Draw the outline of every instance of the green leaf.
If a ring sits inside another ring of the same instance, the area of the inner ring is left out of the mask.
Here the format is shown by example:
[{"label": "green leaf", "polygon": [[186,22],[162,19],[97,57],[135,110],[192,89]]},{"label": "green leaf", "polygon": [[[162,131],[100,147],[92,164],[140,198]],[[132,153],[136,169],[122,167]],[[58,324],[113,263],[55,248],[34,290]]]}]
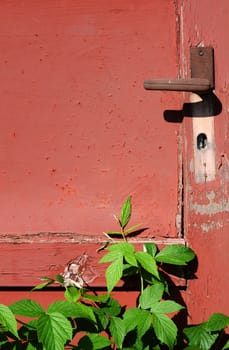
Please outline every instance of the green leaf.
[{"label": "green leaf", "polygon": [[132,308],[128,309],[124,312],[123,317],[126,333],[127,333],[135,329],[138,329],[138,332],[141,336],[150,328],[152,320],[151,315],[148,311],[139,309],[140,308]]},{"label": "green leaf", "polygon": [[137,329],[138,337],[143,337],[143,336],[150,328],[152,324],[152,314],[148,311],[144,310],[140,310],[141,312],[141,316],[138,320]]},{"label": "green leaf", "polygon": [[229,340],[228,340],[222,349],[222,350],[226,350],[229,349]]},{"label": "green leaf", "polygon": [[96,294],[90,294],[86,292],[87,293],[83,292],[82,294],[82,290],[84,289],[81,289],[81,294],[84,299],[84,300],[88,300],[96,302],[105,303],[107,302],[110,297],[110,295],[106,293],[107,294],[94,295]]},{"label": "green leaf", "polygon": [[54,280],[50,281],[49,281],[39,284],[33,288],[32,287],[32,291],[40,290],[43,289],[54,282]]},{"label": "green leaf", "polygon": [[0,324],[4,327],[17,338],[19,338],[19,336],[17,330],[17,323],[15,318],[10,308],[2,304],[0,304]]},{"label": "green leaf", "polygon": [[100,306],[103,312],[104,313],[109,316],[117,316],[119,315],[121,310],[121,306],[117,300],[112,298],[108,298],[110,299],[105,303]]},{"label": "green leaf", "polygon": [[140,251],[135,253],[135,256],[137,260],[142,267],[143,268],[148,272],[150,273],[159,279],[159,277],[158,268],[155,260],[151,255],[146,252],[142,252]]},{"label": "green leaf", "polygon": [[124,264],[123,267],[123,274],[122,276],[124,277],[129,276],[133,276],[138,274],[139,272],[139,271],[138,267],[132,266],[128,264]]},{"label": "green leaf", "polygon": [[55,277],[57,282],[61,285],[65,284],[64,283],[64,277],[62,275],[58,274],[56,274]]},{"label": "green leaf", "polygon": [[44,311],[40,304],[30,299],[23,299],[11,304],[9,307],[14,314],[22,316],[32,317],[36,317],[41,315]]},{"label": "green leaf", "polygon": [[131,266],[138,267],[138,264],[134,253],[129,254],[128,252],[124,257],[126,262]]},{"label": "green leaf", "polygon": [[47,310],[47,313],[52,313],[57,312],[61,314],[66,317],[83,318],[88,319],[94,322],[96,322],[96,320],[95,316],[91,307],[80,303],[77,303],[73,304],[63,300],[59,301],[56,301],[50,304]]},{"label": "green leaf", "polygon": [[91,333],[81,338],[78,344],[79,345],[79,349],[97,350],[106,348],[107,347],[111,344],[111,341],[107,338],[106,338],[99,334]]},{"label": "green leaf", "polygon": [[195,255],[195,253],[189,248],[188,247],[177,244],[172,244],[162,249],[155,257],[156,261],[165,263],[169,264],[180,265],[187,265],[187,263],[194,259]]},{"label": "green leaf", "polygon": [[105,330],[109,322],[109,320],[107,316],[108,315],[105,315],[102,309],[99,309],[95,307],[92,307],[94,313],[96,318],[96,324],[98,328],[98,331],[102,331]]},{"label": "green leaf", "polygon": [[173,313],[185,308],[183,306],[173,301],[167,300],[168,301],[164,301],[158,302],[152,305],[151,310],[152,312],[167,313]]},{"label": "green leaf", "polygon": [[123,257],[123,253],[118,251],[113,251],[109,252],[102,257],[99,261],[99,263],[105,263],[113,261],[119,258],[122,258]]},{"label": "green leaf", "polygon": [[121,209],[120,216],[120,224],[123,230],[125,228],[129,221],[131,216],[132,209],[131,200],[131,196],[129,196],[126,200]]},{"label": "green leaf", "polygon": [[157,245],[154,243],[144,243],[144,247],[147,253],[148,253],[154,257],[155,257],[156,254],[158,250]]},{"label": "green leaf", "polygon": [[55,282],[55,280],[51,278],[46,276],[43,276],[38,279],[45,281],[54,282]]},{"label": "green leaf", "polygon": [[36,330],[37,328],[37,319],[34,319],[30,320],[30,321],[26,323],[26,328],[29,330]]},{"label": "green leaf", "polygon": [[176,340],[177,334],[177,328],[175,324],[167,315],[160,313],[153,313],[153,325],[155,333],[157,337],[161,342],[161,343],[165,344],[170,348],[168,349],[173,349]]},{"label": "green leaf", "polygon": [[123,258],[119,258],[112,263],[108,267],[105,274],[108,292],[110,293],[121,278],[122,277],[123,265]]},{"label": "green leaf", "polygon": [[117,252],[115,253],[119,252],[122,253],[123,256],[128,253],[130,254],[134,252],[134,248],[133,244],[126,242],[120,242],[122,243],[118,243],[110,245],[107,249],[108,250],[112,252]]},{"label": "green leaf", "polygon": [[124,325],[125,325],[126,333],[133,330],[138,327],[137,326],[140,319],[141,320],[142,311],[145,311],[138,308],[130,308],[126,310],[123,315]]},{"label": "green leaf", "polygon": [[125,335],[124,321],[120,318],[114,317],[112,317],[111,316],[109,329],[112,337],[113,338],[115,343],[118,348],[122,345]]},{"label": "green leaf", "polygon": [[154,303],[159,301],[162,297],[164,290],[164,288],[162,284],[154,284],[156,285],[148,286],[145,288],[140,296],[139,301],[140,305],[142,309],[149,309]]},{"label": "green leaf", "polygon": [[214,343],[216,339],[218,336],[218,334],[209,334],[211,333],[206,330],[206,323],[202,323],[202,324],[195,326],[186,327],[183,332],[188,339],[189,341],[189,345],[191,346],[195,346],[199,347],[200,350],[209,350]]},{"label": "green leaf", "polygon": [[132,233],[143,224],[140,223],[138,224],[137,224],[133,226],[130,227],[124,231],[124,235],[127,236],[131,233]]},{"label": "green leaf", "polygon": [[70,286],[66,288],[64,295],[68,302],[73,303],[75,303],[80,297],[80,293],[79,289],[76,288],[72,286]]},{"label": "green leaf", "polygon": [[110,245],[107,249],[109,252],[101,258],[99,262],[102,263],[104,263],[116,260],[123,257],[127,256],[127,258],[131,256],[133,256],[134,250],[134,249],[133,245],[127,242],[121,242],[123,243],[118,243]]},{"label": "green leaf", "polygon": [[123,237],[123,233],[120,231],[109,231],[105,232],[107,235],[112,236],[112,235],[115,236],[119,236]]},{"label": "green leaf", "polygon": [[42,314],[39,318],[37,324],[37,330],[38,338],[39,342],[43,344],[43,347],[47,350],[63,350],[64,345],[67,341],[72,339],[72,329],[71,324],[61,313],[55,312],[50,314],[46,313]]},{"label": "green leaf", "polygon": [[29,343],[26,348],[26,350],[36,350],[40,348],[38,346],[40,345],[37,346],[30,343]]},{"label": "green leaf", "polygon": [[207,323],[206,324],[206,329],[210,331],[219,331],[225,329],[229,324],[229,317],[221,313],[215,313],[211,315]]}]

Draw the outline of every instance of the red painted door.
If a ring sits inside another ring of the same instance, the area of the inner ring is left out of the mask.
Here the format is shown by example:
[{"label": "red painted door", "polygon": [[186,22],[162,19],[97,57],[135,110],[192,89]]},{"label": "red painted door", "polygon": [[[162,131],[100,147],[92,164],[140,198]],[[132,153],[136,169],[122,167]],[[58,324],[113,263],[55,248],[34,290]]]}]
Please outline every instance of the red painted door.
[{"label": "red painted door", "polygon": [[[226,43],[229,32],[228,26],[229,12],[229,4],[227,0],[223,0],[218,3],[212,1],[210,7],[208,1],[189,0],[180,2],[181,31],[183,47],[181,56],[184,76],[189,75],[188,69],[188,54],[189,46],[214,46],[215,66],[215,90],[208,102],[209,113],[202,118],[184,118],[184,169],[185,195],[184,207],[185,215],[184,219],[185,231],[185,237],[191,247],[196,251],[198,258],[197,278],[189,282],[188,292],[186,293],[187,303],[189,307],[191,322],[199,322],[207,319],[212,312],[222,312],[229,314],[228,290],[229,286],[229,263],[228,258],[229,236],[229,199],[228,192],[229,170],[229,162],[228,158],[229,146],[228,132],[229,128],[228,111],[228,91],[229,71],[228,67],[229,51]],[[197,139],[198,133],[205,133],[208,139],[206,149],[197,150]],[[197,159],[203,156],[202,163]],[[186,102],[191,97],[186,96]],[[192,95],[192,99],[196,97]]]},{"label": "red painted door", "polygon": [[[5,274],[0,283],[4,286],[28,286],[38,282],[40,276],[63,270],[63,266],[71,259],[85,251],[91,256],[97,256],[96,249],[106,238],[102,232],[116,228],[112,214],[118,214],[121,205],[128,195],[132,195],[134,208],[133,222],[142,222],[148,229],[141,236],[141,240],[165,237],[177,238],[179,233],[180,197],[179,187],[180,175],[179,153],[180,143],[180,125],[165,123],[162,112],[167,108],[178,108],[180,104],[178,94],[147,93],[143,88],[143,80],[152,76],[177,76],[178,72],[176,13],[173,1],[95,1],[24,1],[0,2],[1,21],[0,25],[1,67],[1,185],[1,270]],[[100,271],[96,271],[97,278],[94,283],[101,286]]]},{"label": "red painted door", "polygon": [[[72,1],[26,1],[0,2],[0,38],[1,112],[0,147],[1,225],[0,231],[1,249],[0,268],[4,277],[0,283],[2,287],[12,287],[11,294],[2,293],[2,302],[18,297],[13,292],[15,286],[23,288],[36,284],[40,276],[62,271],[66,262],[86,251],[92,257],[92,267],[97,277],[93,283],[96,287],[104,285],[102,274],[95,263],[99,258],[96,250],[104,239],[103,231],[116,228],[112,215],[118,213],[122,202],[130,193],[133,198],[133,223],[141,221],[147,229],[134,241],[139,242],[150,240],[165,243],[186,241],[197,250],[199,257],[198,280],[191,282],[186,294],[193,320],[203,317],[195,305],[202,303],[205,316],[217,306],[217,311],[225,311],[226,297],[222,295],[214,296],[214,292],[227,281],[220,277],[221,267],[226,265],[226,256],[221,252],[226,243],[227,207],[227,136],[227,78],[225,46],[223,42],[224,24],[223,19],[228,8],[227,1],[221,1],[225,9],[209,8],[195,1],[106,1],[100,0]],[[193,159],[192,118],[184,118],[183,122],[168,122],[168,111],[180,110],[184,102],[189,100],[189,95],[175,92],[148,92],[143,89],[143,81],[148,78],[185,77],[189,75],[189,49],[191,45],[211,45],[215,47],[216,63],[216,93],[223,106],[222,113],[215,118],[216,162],[219,168],[214,181],[196,184],[193,172]],[[219,211],[205,212],[209,201],[215,209],[215,204],[224,205]],[[209,264],[216,266],[217,287],[211,270]],[[206,8],[213,19],[209,23]],[[206,291],[202,295],[198,291],[199,286]]]}]

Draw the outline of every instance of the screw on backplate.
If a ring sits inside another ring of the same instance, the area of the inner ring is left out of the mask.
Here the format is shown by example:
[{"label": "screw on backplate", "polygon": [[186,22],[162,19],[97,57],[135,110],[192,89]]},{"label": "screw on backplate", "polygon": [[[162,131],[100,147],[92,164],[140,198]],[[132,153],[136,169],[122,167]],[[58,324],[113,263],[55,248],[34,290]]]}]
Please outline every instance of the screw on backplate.
[{"label": "screw on backplate", "polygon": [[200,50],[199,53],[200,56],[203,56],[204,55],[204,51],[202,50]]}]

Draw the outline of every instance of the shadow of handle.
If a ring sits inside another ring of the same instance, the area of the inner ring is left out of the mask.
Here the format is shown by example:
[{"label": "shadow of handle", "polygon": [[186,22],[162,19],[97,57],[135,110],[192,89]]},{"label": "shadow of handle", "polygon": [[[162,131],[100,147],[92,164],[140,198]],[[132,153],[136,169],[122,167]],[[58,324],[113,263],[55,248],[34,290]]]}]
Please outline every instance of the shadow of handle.
[{"label": "shadow of handle", "polygon": [[184,103],[182,110],[165,110],[164,113],[164,117],[165,121],[172,123],[180,123],[182,122],[184,117],[203,117],[216,116],[220,114],[222,110],[222,104],[216,95],[212,92],[209,93],[204,95],[201,95],[202,101],[194,103]]}]

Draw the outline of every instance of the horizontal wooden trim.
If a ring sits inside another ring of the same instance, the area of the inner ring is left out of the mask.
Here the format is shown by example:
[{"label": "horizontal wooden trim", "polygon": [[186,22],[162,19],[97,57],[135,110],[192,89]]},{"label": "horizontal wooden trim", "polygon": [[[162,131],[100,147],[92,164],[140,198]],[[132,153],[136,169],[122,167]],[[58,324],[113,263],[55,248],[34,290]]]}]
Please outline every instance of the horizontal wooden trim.
[{"label": "horizontal wooden trim", "polygon": [[[38,233],[34,233],[8,234],[0,233],[0,244],[9,243],[16,244],[27,243],[31,244],[32,243],[60,243],[58,242],[67,243],[86,243],[103,244],[109,240],[104,234],[104,236],[86,235],[88,234],[72,233],[66,232],[62,233],[50,232],[40,232]],[[185,244],[185,240],[182,238],[174,238],[162,236],[153,237],[147,238],[132,238],[127,240],[131,243],[135,243],[142,244],[148,242],[153,242],[159,245],[163,244],[167,245],[176,243],[179,244]],[[114,239],[113,242],[121,242],[117,239]]]},{"label": "horizontal wooden trim", "polygon": [[[84,254],[88,257],[87,261],[88,279],[91,286],[105,287],[105,283],[104,276],[106,265],[98,263],[104,253],[103,251],[97,251],[107,240],[103,238],[95,238],[95,236],[90,236],[68,233],[39,233],[37,234],[28,234],[16,235],[4,234],[0,235],[0,269],[1,273],[0,286],[5,287],[23,287],[34,286],[41,283],[40,277],[45,276],[53,277],[57,274],[62,274],[68,262]],[[160,246],[176,243],[185,244],[183,239],[161,238],[154,240],[141,240],[133,239],[128,241],[135,244],[140,249],[142,249],[142,244],[146,242],[153,242]],[[184,285],[185,281],[180,279],[175,283],[179,285]]]}]

